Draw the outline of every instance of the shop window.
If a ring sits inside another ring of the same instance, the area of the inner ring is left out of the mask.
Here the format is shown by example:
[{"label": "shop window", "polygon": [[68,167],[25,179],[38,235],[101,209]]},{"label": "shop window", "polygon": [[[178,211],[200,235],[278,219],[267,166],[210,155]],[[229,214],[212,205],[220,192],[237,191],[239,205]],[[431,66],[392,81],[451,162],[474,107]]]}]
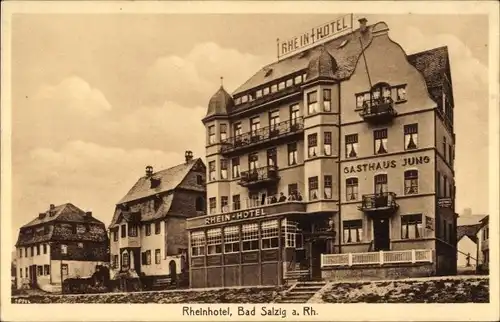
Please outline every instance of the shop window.
[{"label": "shop window", "polygon": [[375,189],[374,193],[376,194],[380,194],[387,193],[388,191],[388,179],[386,174],[379,174],[374,177]]},{"label": "shop window", "polygon": [[418,170],[408,170],[404,172],[405,195],[419,194],[418,193]]},{"label": "shop window", "polygon": [[332,175],[324,175],[324,198],[327,199],[332,199]]},{"label": "shop window", "polygon": [[227,124],[220,124],[220,138],[221,142],[226,140],[228,136],[227,133]]},{"label": "shop window", "polygon": [[358,134],[351,134],[345,136],[345,143],[346,149],[345,147],[346,154],[346,158],[353,158],[357,157],[358,153]]},{"label": "shop window", "polygon": [[313,133],[308,135],[308,156],[309,158],[314,157],[317,155],[317,133]]},{"label": "shop window", "polygon": [[211,126],[209,126],[208,129],[209,144],[215,144],[216,140],[215,131],[215,126],[213,125]]},{"label": "shop window", "polygon": [[240,161],[239,157],[235,157],[231,159],[232,167],[232,179],[240,177]]},{"label": "shop window", "polygon": [[247,225],[242,225],[242,251],[258,250],[259,246],[258,225],[259,224],[245,224]]},{"label": "shop window", "polygon": [[211,214],[215,214],[216,212],[216,199],[215,197],[211,197],[210,199],[209,197],[209,213]]},{"label": "shop window", "polygon": [[224,213],[228,212],[230,211],[228,203],[228,197],[226,196],[221,196],[221,212]]},{"label": "shop window", "polygon": [[211,229],[207,231],[207,254],[210,255],[214,255],[222,253],[222,232],[220,228],[216,228],[218,229]]},{"label": "shop window", "polygon": [[309,188],[309,200],[317,200],[318,198],[318,177],[316,176],[314,177],[312,177],[308,178]]},{"label": "shop window", "polygon": [[324,132],[324,155],[329,156],[333,155],[332,154],[332,132]]},{"label": "shop window", "polygon": [[202,231],[196,231],[191,233],[191,256],[201,256],[205,255],[205,246],[206,242],[205,237],[205,233]]},{"label": "shop window", "polygon": [[418,124],[416,123],[414,124],[404,125],[404,134],[405,150],[410,150],[419,148],[418,147]]},{"label": "shop window", "polygon": [[383,129],[379,130],[375,130],[374,133],[374,153],[377,154],[383,154],[387,153],[387,129]]},{"label": "shop window", "polygon": [[279,241],[278,232],[279,227],[278,226],[278,221],[276,220],[270,220],[272,221],[268,221],[262,222],[261,231],[262,234],[261,239],[262,245],[262,249],[267,249],[278,248]]},{"label": "shop window", "polygon": [[[415,214],[413,215],[405,215],[401,216],[401,239],[413,239],[423,237],[422,232],[422,214]],[[446,234],[446,223],[445,226],[445,236]]]},{"label": "shop window", "polygon": [[221,170],[221,180],[228,179],[228,168],[227,161],[226,159],[222,159],[220,160]]},{"label": "shop window", "polygon": [[128,235],[131,237],[136,237],[138,236],[138,232],[137,225],[133,224],[129,224],[129,228]]},{"label": "shop window", "polygon": [[45,264],[44,267],[44,275],[50,275],[50,265]]},{"label": "shop window", "polygon": [[362,220],[351,220],[349,221],[344,221],[343,224],[343,235],[344,243],[358,243],[362,241],[362,232],[363,234],[362,225]]},{"label": "shop window", "polygon": [[315,91],[307,94],[308,113],[309,114],[313,114],[319,112],[318,107],[317,96],[317,92]]},{"label": "shop window", "polygon": [[241,207],[241,203],[240,196],[238,193],[237,195],[233,195],[232,198],[233,210],[239,210]]},{"label": "shop window", "polygon": [[161,251],[160,249],[156,249],[155,252],[155,264],[160,264],[161,262]]},{"label": "shop window", "polygon": [[[156,222],[154,223],[155,227],[155,235],[157,235],[161,233],[161,222]],[[204,199],[202,197],[198,197],[200,198],[197,198],[197,200],[200,199],[201,209],[203,210],[204,203]]]},{"label": "shop window", "polygon": [[346,180],[346,200],[349,201],[354,201],[358,199],[358,178],[349,178],[347,179]]},{"label": "shop window", "polygon": [[240,251],[240,247],[239,228],[236,226],[229,226],[224,228],[224,253],[233,253],[238,252]]},{"label": "shop window", "polygon": [[329,89],[324,89],[323,92],[323,110],[326,112],[331,112],[331,90]]},{"label": "shop window", "polygon": [[298,143],[294,142],[287,145],[288,149],[288,165],[296,165],[297,163],[298,157],[297,144]]}]

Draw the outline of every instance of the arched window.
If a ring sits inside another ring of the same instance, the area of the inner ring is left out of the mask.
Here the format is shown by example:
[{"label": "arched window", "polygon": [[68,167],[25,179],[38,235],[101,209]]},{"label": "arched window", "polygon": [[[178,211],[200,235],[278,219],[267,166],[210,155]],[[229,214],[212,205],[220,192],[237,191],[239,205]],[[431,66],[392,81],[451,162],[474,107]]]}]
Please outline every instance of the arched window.
[{"label": "arched window", "polygon": [[205,202],[203,197],[197,197],[195,203],[196,212],[197,211],[204,211]]},{"label": "arched window", "polygon": [[391,87],[389,84],[385,83],[378,83],[373,86],[371,90],[372,98],[375,104],[376,103],[385,103],[390,101],[391,99]]},{"label": "arched window", "polygon": [[374,189],[375,194],[382,194],[388,192],[388,181],[387,174],[379,174],[374,177],[374,182],[375,184]]},{"label": "arched window", "polygon": [[418,170],[408,170],[404,172],[404,177],[405,183],[404,181],[405,189],[405,195],[419,194],[418,193]]},{"label": "arched window", "polygon": [[349,178],[347,179],[346,180],[346,200],[349,201],[353,201],[358,199],[358,178]]}]

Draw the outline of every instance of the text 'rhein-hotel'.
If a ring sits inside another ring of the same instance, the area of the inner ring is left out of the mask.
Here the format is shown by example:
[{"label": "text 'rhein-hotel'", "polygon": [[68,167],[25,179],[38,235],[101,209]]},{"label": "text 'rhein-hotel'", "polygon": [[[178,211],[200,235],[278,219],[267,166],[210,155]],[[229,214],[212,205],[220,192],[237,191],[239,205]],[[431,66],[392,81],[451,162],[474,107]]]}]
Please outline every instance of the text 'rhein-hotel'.
[{"label": "text 'rhein-hotel'", "polygon": [[[353,16],[347,15],[290,40],[278,42],[279,60],[261,69],[230,95],[222,86],[211,99],[203,122],[206,128],[207,196],[208,215],[189,219],[190,287],[208,287],[281,284],[287,279],[302,277],[333,279],[368,276],[381,278],[453,274],[456,269],[456,215],[454,211],[455,186],[453,165],[455,140],[453,125],[454,108],[449,58],[446,46],[410,55],[389,37],[389,27],[382,21],[369,26],[366,19],[359,19],[359,29],[352,30]],[[308,39],[310,48],[300,48]],[[320,41],[320,37],[331,37],[326,41]]]}]

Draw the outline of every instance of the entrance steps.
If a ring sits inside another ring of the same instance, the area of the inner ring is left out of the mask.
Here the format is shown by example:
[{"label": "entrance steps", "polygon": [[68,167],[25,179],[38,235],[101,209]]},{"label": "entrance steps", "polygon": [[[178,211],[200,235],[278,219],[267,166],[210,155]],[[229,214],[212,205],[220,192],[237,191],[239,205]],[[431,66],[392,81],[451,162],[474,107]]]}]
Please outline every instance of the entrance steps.
[{"label": "entrance steps", "polygon": [[299,282],[294,285],[278,303],[306,303],[309,299],[326,285],[326,282],[322,281],[305,281],[303,282]]}]

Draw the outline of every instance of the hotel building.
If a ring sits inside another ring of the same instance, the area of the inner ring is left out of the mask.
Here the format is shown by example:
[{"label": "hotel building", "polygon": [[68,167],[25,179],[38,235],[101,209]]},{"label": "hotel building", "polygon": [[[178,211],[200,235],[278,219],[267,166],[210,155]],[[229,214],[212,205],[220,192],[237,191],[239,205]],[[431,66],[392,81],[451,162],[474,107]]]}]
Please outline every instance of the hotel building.
[{"label": "hotel building", "polygon": [[401,46],[389,38],[389,28],[384,21],[368,26],[366,19],[360,19],[358,29],[273,63],[261,69],[230,95],[222,86],[209,101],[207,113],[203,121],[206,128],[207,194],[208,215],[187,220],[190,233],[190,287],[208,287],[282,284],[288,279],[306,278],[345,279],[362,277],[422,276],[454,273],[456,269],[456,229],[454,167],[453,92],[447,48],[443,47],[408,55]]},{"label": "hotel building", "polygon": [[93,217],[91,212],[85,212],[72,204],[67,203],[59,206],[51,205],[47,211],[41,213],[33,220],[21,227],[16,245],[16,252],[17,288],[39,288],[48,292],[61,292],[61,282],[69,278],[84,278],[91,277],[96,271],[96,266],[107,265],[109,261],[108,250],[108,239],[104,223]]},{"label": "hotel building", "polygon": [[205,215],[205,175],[206,169],[203,161],[199,158],[193,159],[192,151],[186,151],[185,162],[170,168],[155,172],[151,166],[147,166],[145,176],[141,177],[124,197],[118,202],[109,228],[110,236],[111,270],[111,278],[117,282],[117,287],[124,290],[133,290],[137,287],[150,288],[161,288],[179,284],[187,281],[187,259],[188,237],[186,230],[186,218]]}]

